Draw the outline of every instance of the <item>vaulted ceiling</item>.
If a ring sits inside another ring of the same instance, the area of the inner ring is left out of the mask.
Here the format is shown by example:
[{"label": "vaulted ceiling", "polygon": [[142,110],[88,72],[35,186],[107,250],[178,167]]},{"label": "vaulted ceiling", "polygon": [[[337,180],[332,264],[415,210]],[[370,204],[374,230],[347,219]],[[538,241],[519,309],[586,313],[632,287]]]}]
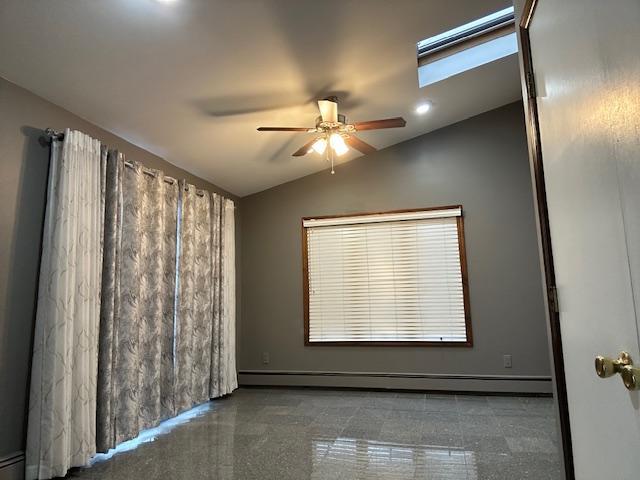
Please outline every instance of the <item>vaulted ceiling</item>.
[{"label": "vaulted ceiling", "polygon": [[[111,0],[77,1],[3,0],[0,4],[0,75],[11,81],[233,193],[242,196],[327,168],[321,156],[290,157],[292,152],[309,139],[308,134],[256,132],[258,125],[313,126],[317,111],[315,100],[334,93],[339,97],[341,110],[351,122],[404,115],[407,128],[360,133],[362,138],[380,149],[521,98],[517,63],[514,55],[422,89],[418,88],[415,42],[510,5],[505,0],[176,0],[166,4],[157,0]],[[434,106],[427,115],[417,116],[415,106],[423,100],[430,100]],[[352,151],[344,157],[347,161],[359,155]]]}]

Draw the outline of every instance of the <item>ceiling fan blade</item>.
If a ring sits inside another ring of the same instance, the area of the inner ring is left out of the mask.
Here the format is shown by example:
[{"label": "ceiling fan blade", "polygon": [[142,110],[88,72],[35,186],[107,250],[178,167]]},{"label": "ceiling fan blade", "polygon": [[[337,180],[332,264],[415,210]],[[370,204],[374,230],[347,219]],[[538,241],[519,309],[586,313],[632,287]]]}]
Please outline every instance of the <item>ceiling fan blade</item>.
[{"label": "ceiling fan blade", "polygon": [[370,121],[358,122],[354,123],[354,126],[357,131],[378,129],[393,128],[403,127],[406,125],[406,121],[401,117],[394,117],[394,118],[375,120]]},{"label": "ceiling fan blade", "polygon": [[296,127],[258,127],[257,130],[260,131],[285,131],[308,132],[312,132],[316,130],[314,128]]},{"label": "ceiling fan blade", "polygon": [[347,136],[344,141],[351,147],[359,151],[364,154],[368,154],[377,151],[377,149],[371,145],[352,135]]},{"label": "ceiling fan blade", "polygon": [[330,100],[319,100],[318,105],[321,115],[323,121],[326,122],[337,123],[338,119],[337,106],[337,102]]},{"label": "ceiling fan blade", "polygon": [[306,143],[300,148],[291,155],[293,156],[303,156],[307,154],[316,140],[318,139],[316,138],[313,139]]}]

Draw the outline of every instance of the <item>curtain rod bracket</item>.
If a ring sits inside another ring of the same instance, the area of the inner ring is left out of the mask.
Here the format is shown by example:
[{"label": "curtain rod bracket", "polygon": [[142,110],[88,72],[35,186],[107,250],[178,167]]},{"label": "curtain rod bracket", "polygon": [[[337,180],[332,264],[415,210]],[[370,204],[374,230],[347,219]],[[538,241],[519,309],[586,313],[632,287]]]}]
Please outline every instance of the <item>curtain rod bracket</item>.
[{"label": "curtain rod bracket", "polygon": [[[59,132],[49,127],[44,130],[45,135],[50,141],[57,140],[63,140],[65,135],[64,132]],[[143,173],[155,177],[155,173],[152,169],[147,169],[143,167]],[[171,177],[165,177],[164,181],[170,184],[174,184],[178,181]],[[134,164],[131,162],[125,160],[124,163],[125,167],[134,168]],[[205,190],[196,190],[196,194],[201,197],[205,196]],[[124,153],[121,154],[124,156]]]},{"label": "curtain rod bracket", "polygon": [[64,132],[57,132],[52,128],[46,128],[44,132],[47,137],[51,140],[63,140],[64,138]]}]

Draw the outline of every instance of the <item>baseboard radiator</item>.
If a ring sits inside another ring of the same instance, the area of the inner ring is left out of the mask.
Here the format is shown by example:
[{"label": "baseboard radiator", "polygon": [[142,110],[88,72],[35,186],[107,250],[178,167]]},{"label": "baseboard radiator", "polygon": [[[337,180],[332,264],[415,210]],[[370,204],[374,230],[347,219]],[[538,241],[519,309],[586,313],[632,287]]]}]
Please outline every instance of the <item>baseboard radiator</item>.
[{"label": "baseboard radiator", "polygon": [[551,376],[493,375],[443,374],[360,372],[267,370],[239,370],[238,375],[240,386],[276,386],[362,388],[404,390],[467,392],[529,394],[552,394]]},{"label": "baseboard radiator", "polygon": [[24,452],[20,451],[21,452],[15,452],[11,454],[0,457],[0,480],[24,480],[24,461],[25,459]]}]

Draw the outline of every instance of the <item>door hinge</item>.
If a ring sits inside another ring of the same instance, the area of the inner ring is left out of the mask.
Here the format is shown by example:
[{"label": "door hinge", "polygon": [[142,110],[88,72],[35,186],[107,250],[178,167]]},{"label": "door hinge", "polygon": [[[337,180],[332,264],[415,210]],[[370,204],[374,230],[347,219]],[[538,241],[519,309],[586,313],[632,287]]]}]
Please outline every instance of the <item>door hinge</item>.
[{"label": "door hinge", "polygon": [[536,88],[535,79],[532,72],[530,71],[526,73],[526,81],[528,93],[529,98],[535,98],[537,97],[537,93]]},{"label": "door hinge", "polygon": [[548,297],[549,305],[551,309],[554,313],[559,313],[559,302],[558,298],[557,287],[555,286],[551,286],[549,287],[548,288]]}]

